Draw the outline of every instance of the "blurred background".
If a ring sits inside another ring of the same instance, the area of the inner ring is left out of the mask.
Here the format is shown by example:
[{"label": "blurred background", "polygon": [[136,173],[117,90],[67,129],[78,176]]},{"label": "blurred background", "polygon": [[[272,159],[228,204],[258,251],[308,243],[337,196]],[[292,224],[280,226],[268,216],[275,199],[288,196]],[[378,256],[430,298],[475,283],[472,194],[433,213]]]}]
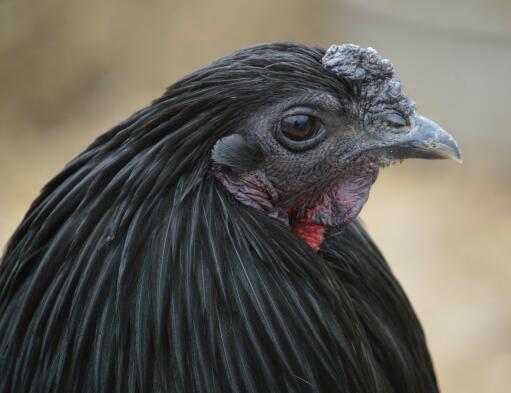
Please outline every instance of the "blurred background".
[{"label": "blurred background", "polygon": [[417,102],[418,110],[454,134],[463,151],[463,166],[452,162],[408,162],[383,171],[361,216],[384,253],[417,310],[426,331],[442,390],[451,393],[493,392],[508,393],[511,385],[511,136],[509,125],[511,98],[511,1],[505,0],[343,0],[261,0],[257,1],[209,0],[132,1],[90,0],[86,2],[3,0],[0,4],[0,243],[2,248],[42,186],[93,139],[158,96],[176,79],[238,48],[260,42],[290,40],[327,47],[333,43],[353,43],[373,47],[393,62],[407,93]]}]

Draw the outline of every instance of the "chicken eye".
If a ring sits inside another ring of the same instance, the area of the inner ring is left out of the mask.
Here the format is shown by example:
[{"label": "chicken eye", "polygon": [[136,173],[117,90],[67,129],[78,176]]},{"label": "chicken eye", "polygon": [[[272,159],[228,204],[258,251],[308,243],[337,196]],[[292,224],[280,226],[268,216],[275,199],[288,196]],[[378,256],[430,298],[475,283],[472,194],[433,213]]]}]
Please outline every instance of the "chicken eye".
[{"label": "chicken eye", "polygon": [[322,127],[322,124],[319,119],[313,116],[305,115],[291,115],[283,118],[280,123],[280,127],[283,135],[287,138],[293,141],[304,141],[312,138],[318,134]]},{"label": "chicken eye", "polygon": [[403,116],[399,114],[394,112],[395,113],[389,113],[385,115],[383,119],[383,123],[385,126],[392,127],[403,127],[407,124],[406,120]]}]

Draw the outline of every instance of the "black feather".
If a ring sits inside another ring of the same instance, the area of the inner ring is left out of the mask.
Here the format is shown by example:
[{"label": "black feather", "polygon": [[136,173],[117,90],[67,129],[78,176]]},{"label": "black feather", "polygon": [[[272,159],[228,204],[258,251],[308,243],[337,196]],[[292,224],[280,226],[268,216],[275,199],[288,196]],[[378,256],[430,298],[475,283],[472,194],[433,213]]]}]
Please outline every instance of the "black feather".
[{"label": "black feather", "polygon": [[[160,99],[100,137],[43,189],[9,242],[0,269],[0,392],[371,392],[437,392],[435,379],[422,332],[407,299],[378,251],[357,222],[332,234],[319,254],[315,253],[285,226],[262,213],[236,203],[210,173],[211,150],[217,141],[233,132],[253,105],[277,98],[261,93],[274,90],[286,95],[308,85],[342,93],[344,83],[321,72],[322,51],[297,44],[281,43],[253,47],[233,54],[177,82]],[[244,161],[217,151],[213,158],[240,169],[248,169]]]}]

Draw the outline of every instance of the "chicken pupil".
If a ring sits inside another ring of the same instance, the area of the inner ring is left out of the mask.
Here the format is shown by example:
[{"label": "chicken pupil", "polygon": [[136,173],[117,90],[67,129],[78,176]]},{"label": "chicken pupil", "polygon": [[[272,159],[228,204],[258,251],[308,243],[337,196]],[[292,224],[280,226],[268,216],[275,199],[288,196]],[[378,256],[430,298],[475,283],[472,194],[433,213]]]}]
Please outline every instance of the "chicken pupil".
[{"label": "chicken pupil", "polygon": [[284,133],[291,139],[298,140],[309,137],[314,131],[315,127],[314,120],[312,117],[305,115],[295,115],[284,118],[281,126]]}]

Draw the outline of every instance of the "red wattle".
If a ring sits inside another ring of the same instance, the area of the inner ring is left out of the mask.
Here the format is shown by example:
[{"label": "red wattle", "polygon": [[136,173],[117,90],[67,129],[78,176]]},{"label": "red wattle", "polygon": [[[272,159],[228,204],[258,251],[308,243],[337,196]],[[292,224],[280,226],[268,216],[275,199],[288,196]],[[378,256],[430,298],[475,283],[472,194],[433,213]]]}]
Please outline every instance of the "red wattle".
[{"label": "red wattle", "polygon": [[299,237],[303,240],[316,252],[318,251],[323,241],[324,229],[323,225],[313,223],[305,217],[294,223],[292,230],[295,235]]}]

